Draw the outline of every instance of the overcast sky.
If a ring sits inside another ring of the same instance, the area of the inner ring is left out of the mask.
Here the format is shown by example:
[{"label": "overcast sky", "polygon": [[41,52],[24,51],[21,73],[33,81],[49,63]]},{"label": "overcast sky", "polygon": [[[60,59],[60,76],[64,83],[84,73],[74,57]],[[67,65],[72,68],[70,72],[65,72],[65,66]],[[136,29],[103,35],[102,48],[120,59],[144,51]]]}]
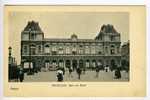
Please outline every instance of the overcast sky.
[{"label": "overcast sky", "polygon": [[20,61],[20,58],[21,32],[27,24],[28,22],[33,20],[37,22],[39,22],[39,24],[41,28],[44,33],[44,36],[47,38],[70,38],[71,34],[75,33],[78,37],[79,38],[81,38],[94,39],[100,30],[100,27],[104,24],[112,24],[115,28],[121,35],[121,42],[125,42],[129,40],[129,14],[127,13],[115,12],[117,13],[108,13],[84,12],[58,12],[60,13],[54,12],[10,12],[9,15],[9,45],[12,46],[13,52],[13,56],[15,56],[19,65]]}]

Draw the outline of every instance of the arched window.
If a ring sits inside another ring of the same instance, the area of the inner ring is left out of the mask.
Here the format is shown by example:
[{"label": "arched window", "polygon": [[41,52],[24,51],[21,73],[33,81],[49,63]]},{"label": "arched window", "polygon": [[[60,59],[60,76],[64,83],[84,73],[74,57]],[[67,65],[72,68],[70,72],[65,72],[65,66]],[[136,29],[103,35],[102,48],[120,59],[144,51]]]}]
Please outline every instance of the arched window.
[{"label": "arched window", "polygon": [[46,54],[50,53],[50,50],[49,45],[45,45],[45,48],[44,49]]},{"label": "arched window", "polygon": [[76,46],[73,46],[72,51],[73,56],[74,55],[78,53],[77,52]]},{"label": "arched window", "polygon": [[87,59],[85,65],[88,69],[90,66],[90,61],[88,60]]},{"label": "arched window", "polygon": [[114,45],[111,45],[110,53],[113,54],[115,54],[115,49]]},{"label": "arched window", "polygon": [[59,54],[63,54],[63,47],[59,47],[59,51],[58,52]]},{"label": "arched window", "polygon": [[70,54],[70,48],[68,47],[66,47],[66,54]]}]

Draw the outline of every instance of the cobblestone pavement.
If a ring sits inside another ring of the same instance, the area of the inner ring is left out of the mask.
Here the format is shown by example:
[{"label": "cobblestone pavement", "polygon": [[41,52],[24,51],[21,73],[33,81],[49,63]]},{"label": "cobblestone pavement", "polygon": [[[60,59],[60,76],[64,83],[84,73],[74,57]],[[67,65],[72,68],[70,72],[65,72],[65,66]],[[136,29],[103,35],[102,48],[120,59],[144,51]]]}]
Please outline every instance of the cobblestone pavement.
[{"label": "cobblestone pavement", "polygon": [[[72,76],[73,77],[69,76],[69,72],[67,70],[64,76],[64,83],[65,81],[76,82],[80,82],[78,81],[87,82],[104,82],[102,81],[106,82],[119,81],[129,81],[129,73],[122,71],[121,73],[121,77],[122,75],[121,79],[114,79],[114,72],[109,72],[101,71],[99,72],[99,76],[98,78],[94,77],[96,76],[96,72],[94,71],[86,71],[85,74],[81,74],[81,79],[79,80],[76,72],[72,72]],[[57,80],[56,75],[56,71],[49,71],[45,72],[42,72],[36,73],[33,75],[26,75],[25,73],[24,82],[56,82]]]}]

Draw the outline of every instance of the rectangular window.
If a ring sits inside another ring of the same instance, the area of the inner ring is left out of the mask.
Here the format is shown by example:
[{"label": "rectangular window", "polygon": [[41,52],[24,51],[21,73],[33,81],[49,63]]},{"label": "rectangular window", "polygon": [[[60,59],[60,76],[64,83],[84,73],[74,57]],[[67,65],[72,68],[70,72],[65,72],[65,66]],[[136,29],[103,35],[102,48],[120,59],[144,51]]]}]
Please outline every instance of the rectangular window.
[{"label": "rectangular window", "polygon": [[66,54],[70,54],[70,48],[68,47],[66,47]]},{"label": "rectangular window", "polygon": [[95,48],[95,46],[92,46],[91,49],[91,54],[95,54],[96,53]]},{"label": "rectangular window", "polygon": [[52,55],[56,55],[57,54],[57,50],[56,46],[53,46],[52,49]]},{"label": "rectangular window", "polygon": [[23,48],[24,51],[24,54],[27,54],[27,46],[24,46],[24,50]]},{"label": "rectangular window", "polygon": [[41,46],[38,46],[38,53],[41,53]]},{"label": "rectangular window", "polygon": [[90,54],[90,48],[87,46],[85,46],[85,54]]}]

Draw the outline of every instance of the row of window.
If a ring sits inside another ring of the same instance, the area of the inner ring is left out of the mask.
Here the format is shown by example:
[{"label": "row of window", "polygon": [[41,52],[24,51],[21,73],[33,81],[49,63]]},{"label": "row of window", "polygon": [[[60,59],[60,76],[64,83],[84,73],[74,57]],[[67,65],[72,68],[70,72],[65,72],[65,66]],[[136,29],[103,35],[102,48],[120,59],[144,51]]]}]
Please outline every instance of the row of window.
[{"label": "row of window", "polygon": [[[118,46],[115,50],[115,48],[113,45],[110,49],[107,47],[105,47],[104,51],[103,48],[99,47],[95,47],[93,46],[91,47],[85,46],[85,48],[81,48],[77,49],[76,47],[71,48],[69,47],[64,48],[62,47],[56,48],[56,46],[52,47],[51,49],[48,47],[44,47],[44,54],[50,54],[54,55],[59,54],[75,54],[73,55],[80,54],[102,54],[103,52],[103,51],[108,54],[110,53],[111,54],[119,53],[120,52],[120,48]],[[30,53],[32,54],[36,54],[36,49],[36,47],[32,46],[30,47]],[[28,47],[26,46],[24,46],[23,51],[24,54],[27,54],[29,51],[28,52]],[[37,53],[41,53],[40,54],[42,53],[42,48],[40,45],[37,49],[38,50]]]}]

